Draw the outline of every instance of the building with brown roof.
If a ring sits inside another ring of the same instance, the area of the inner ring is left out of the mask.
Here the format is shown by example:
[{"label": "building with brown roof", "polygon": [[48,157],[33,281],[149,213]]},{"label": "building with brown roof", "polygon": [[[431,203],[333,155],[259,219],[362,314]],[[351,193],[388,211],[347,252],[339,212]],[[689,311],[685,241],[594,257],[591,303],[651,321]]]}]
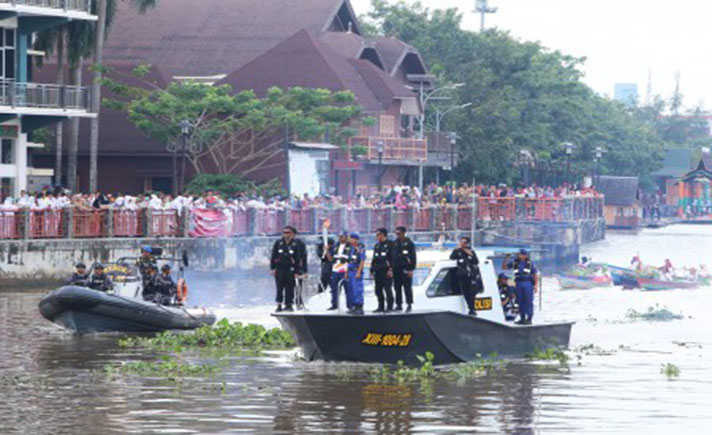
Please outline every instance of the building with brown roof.
[{"label": "building with brown roof", "polygon": [[[428,150],[427,140],[414,137],[413,125],[421,110],[416,93],[407,87],[409,75],[427,75],[427,68],[416,49],[394,38],[368,39],[361,35],[358,21],[349,0],[172,0],[158,2],[156,8],[141,14],[124,2],[119,2],[116,18],[107,38],[104,55],[106,65],[123,68],[127,65],[150,64],[160,71],[165,80],[196,80],[208,83],[231,84],[235,90],[254,89],[259,95],[272,86],[287,88],[295,86],[353,91],[365,114],[376,119],[376,126],[359,128],[359,135],[351,140],[351,146],[366,152],[357,158],[348,153],[331,152],[331,180],[341,194],[350,193],[358,188],[414,180],[417,166],[443,167],[447,165]],[[104,190],[122,190],[165,189],[170,175],[171,155],[165,144],[157,144],[134,129],[124,115],[105,108],[102,112],[102,130],[100,136],[100,187]],[[259,180],[281,177],[288,186],[288,155],[284,155],[284,166],[272,164],[270,170],[250,175]],[[115,180],[112,171],[119,160],[125,169],[123,180]],[[87,150],[87,128],[83,124],[80,154]],[[84,171],[82,163],[84,159],[80,156],[80,172]]]}]

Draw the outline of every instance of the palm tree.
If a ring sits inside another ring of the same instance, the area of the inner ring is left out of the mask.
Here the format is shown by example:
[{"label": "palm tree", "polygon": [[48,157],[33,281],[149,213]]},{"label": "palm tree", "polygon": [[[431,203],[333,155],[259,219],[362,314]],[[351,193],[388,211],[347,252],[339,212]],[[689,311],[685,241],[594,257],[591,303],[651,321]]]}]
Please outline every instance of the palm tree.
[{"label": "palm tree", "polygon": [[[97,0],[97,13],[98,19],[95,33],[94,34],[94,73],[91,95],[91,109],[97,116],[91,120],[90,142],[89,191],[96,192],[98,185],[98,159],[100,111],[101,105],[101,88],[103,53],[103,48],[107,30],[113,21],[116,5],[116,0]],[[157,0],[133,0],[134,6],[138,8],[140,13],[144,13],[149,8],[155,7]]]},{"label": "palm tree", "polygon": [[[53,48],[56,47],[57,67],[58,73],[57,84],[64,84],[65,57],[69,67],[69,80],[72,85],[80,86],[82,82],[82,65],[83,59],[94,53],[94,62],[97,66],[94,72],[94,82],[92,86],[91,110],[97,114],[97,118],[92,120],[90,140],[90,190],[96,190],[97,173],[98,135],[99,126],[98,117],[101,99],[100,95],[101,67],[104,38],[113,21],[118,0],[98,0],[94,4],[94,12],[98,17],[96,25],[83,21],[72,21],[62,26],[41,32],[36,36],[34,48],[45,51],[48,55],[53,55]],[[79,118],[72,118],[69,122],[68,134],[69,142],[67,170],[67,187],[73,191],[77,190],[77,162],[79,131]],[[62,172],[62,157],[64,141],[63,123],[59,123],[56,130],[55,181],[60,184]],[[142,13],[156,5],[157,0],[132,0],[133,5]],[[42,59],[37,60],[41,65]]]}]

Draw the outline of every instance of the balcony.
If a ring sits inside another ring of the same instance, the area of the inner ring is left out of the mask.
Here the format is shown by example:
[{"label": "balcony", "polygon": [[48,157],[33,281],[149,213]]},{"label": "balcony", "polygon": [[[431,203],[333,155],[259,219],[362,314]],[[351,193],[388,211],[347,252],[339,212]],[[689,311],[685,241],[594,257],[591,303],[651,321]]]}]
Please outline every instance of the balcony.
[{"label": "balcony", "polygon": [[[365,147],[365,153],[360,157],[369,161],[379,161],[381,157],[384,163],[409,164],[419,164],[428,161],[428,147],[427,140],[423,139],[392,137],[357,136],[349,139],[349,143],[350,147]],[[382,145],[382,156],[379,156],[379,145]]]},{"label": "balcony", "polygon": [[[37,112],[41,114],[48,111],[59,110],[66,112],[87,112],[90,106],[89,89],[84,87],[50,84],[28,83],[16,82],[12,80],[0,80],[0,106],[9,106],[12,113],[17,112],[21,109],[32,109],[28,111],[22,111],[28,113]],[[7,111],[0,108],[1,113]]]},{"label": "balcony", "polygon": [[96,16],[91,14],[92,6],[92,0],[0,0],[0,11],[14,12],[23,15],[40,15],[63,16],[79,19],[85,19],[96,20]]}]

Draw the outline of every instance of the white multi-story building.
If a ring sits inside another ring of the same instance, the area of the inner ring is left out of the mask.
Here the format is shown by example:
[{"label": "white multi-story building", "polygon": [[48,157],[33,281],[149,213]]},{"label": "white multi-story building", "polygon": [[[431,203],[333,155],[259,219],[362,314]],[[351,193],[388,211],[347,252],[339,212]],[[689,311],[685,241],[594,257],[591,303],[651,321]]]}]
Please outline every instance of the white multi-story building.
[{"label": "white multi-story building", "polygon": [[92,13],[92,0],[0,0],[0,198],[9,195],[18,195],[20,191],[27,189],[28,177],[35,176],[52,177],[52,170],[36,170],[28,165],[28,150],[36,145],[28,140],[28,134],[40,128],[49,126],[74,117],[91,117],[89,88],[51,84],[35,83],[29,79],[30,61],[28,52],[34,33],[65,24],[72,20],[85,20],[94,21],[98,18]]}]

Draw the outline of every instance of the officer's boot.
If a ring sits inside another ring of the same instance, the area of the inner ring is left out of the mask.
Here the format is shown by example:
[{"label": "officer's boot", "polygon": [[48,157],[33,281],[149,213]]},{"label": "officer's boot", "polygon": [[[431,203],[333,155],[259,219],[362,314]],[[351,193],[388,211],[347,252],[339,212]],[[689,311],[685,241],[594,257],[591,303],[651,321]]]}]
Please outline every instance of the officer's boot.
[{"label": "officer's boot", "polygon": [[378,308],[372,312],[375,313],[384,313],[385,311],[384,307],[384,303],[381,301],[379,301]]},{"label": "officer's boot", "polygon": [[403,311],[402,305],[401,304],[397,304],[394,310],[392,311],[396,311],[399,312]]},{"label": "officer's boot", "polygon": [[412,311],[412,304],[408,304],[406,310],[407,314],[408,313]]},{"label": "officer's boot", "polygon": [[364,314],[363,307],[362,305],[354,305],[351,311],[349,311],[349,314],[356,315],[362,315]]},{"label": "officer's boot", "polygon": [[293,305],[289,304],[285,306],[284,311],[289,312],[293,312],[294,310]]},{"label": "officer's boot", "polygon": [[283,310],[281,303],[280,305],[279,303],[276,309],[276,312],[282,312]]}]

